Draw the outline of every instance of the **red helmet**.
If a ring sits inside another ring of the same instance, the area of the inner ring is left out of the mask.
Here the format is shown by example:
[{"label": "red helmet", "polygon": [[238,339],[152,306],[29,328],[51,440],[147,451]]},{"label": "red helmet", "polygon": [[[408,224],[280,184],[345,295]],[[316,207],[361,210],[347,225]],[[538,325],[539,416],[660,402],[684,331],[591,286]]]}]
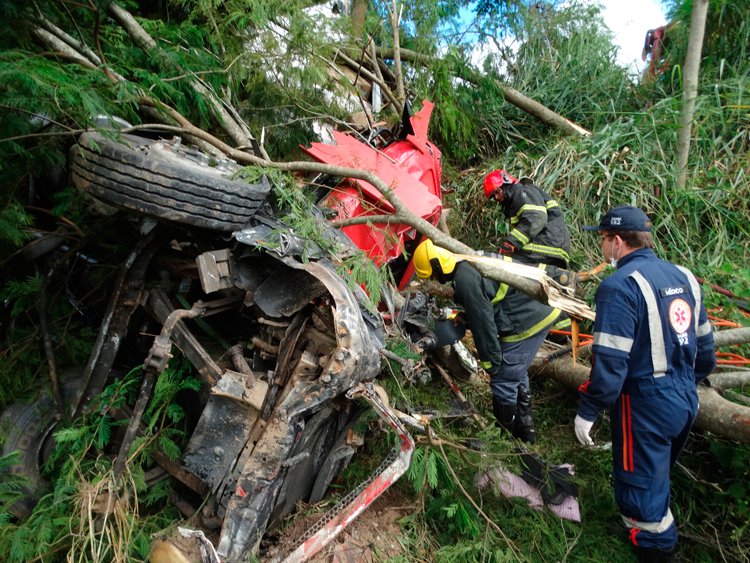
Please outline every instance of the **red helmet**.
[{"label": "red helmet", "polygon": [[512,177],[503,170],[495,170],[487,175],[484,180],[484,192],[486,197],[488,198],[498,189],[507,185],[511,185],[517,183],[518,180]]}]

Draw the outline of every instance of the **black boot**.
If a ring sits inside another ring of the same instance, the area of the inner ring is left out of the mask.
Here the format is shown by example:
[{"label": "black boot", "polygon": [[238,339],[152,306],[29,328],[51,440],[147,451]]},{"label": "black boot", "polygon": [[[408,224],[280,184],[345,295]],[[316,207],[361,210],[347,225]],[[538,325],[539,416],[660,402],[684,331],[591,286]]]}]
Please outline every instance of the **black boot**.
[{"label": "black boot", "polygon": [[536,434],[534,426],[532,411],[531,394],[529,389],[525,387],[519,386],[518,390],[517,407],[517,420],[513,434],[517,438],[527,443],[532,444],[536,443]]},{"label": "black boot", "polygon": [[676,545],[667,550],[654,547],[637,547],[638,559],[639,563],[680,563],[681,560],[677,554]]},{"label": "black boot", "polygon": [[516,424],[516,405],[510,404],[505,404],[498,401],[497,399],[493,398],[493,413],[496,419],[496,426],[507,430],[509,434],[514,435],[514,431]]}]

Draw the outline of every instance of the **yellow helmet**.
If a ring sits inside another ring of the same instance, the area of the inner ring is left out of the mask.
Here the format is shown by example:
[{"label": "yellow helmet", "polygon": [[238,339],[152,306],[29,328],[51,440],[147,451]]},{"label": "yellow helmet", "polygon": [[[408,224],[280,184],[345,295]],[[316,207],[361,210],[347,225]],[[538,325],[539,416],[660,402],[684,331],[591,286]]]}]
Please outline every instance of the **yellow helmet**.
[{"label": "yellow helmet", "polygon": [[439,268],[438,275],[448,275],[453,272],[457,264],[456,260],[451,252],[442,248],[435,246],[431,240],[427,239],[421,243],[416,249],[413,256],[413,261],[418,278],[429,278],[433,273],[433,268]]}]

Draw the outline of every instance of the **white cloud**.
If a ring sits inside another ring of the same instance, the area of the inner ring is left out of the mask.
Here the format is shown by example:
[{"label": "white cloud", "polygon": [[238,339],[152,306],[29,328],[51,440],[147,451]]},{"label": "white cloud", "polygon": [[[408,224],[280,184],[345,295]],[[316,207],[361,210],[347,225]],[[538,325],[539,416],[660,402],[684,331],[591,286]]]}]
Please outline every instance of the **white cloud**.
[{"label": "white cloud", "polygon": [[641,55],[647,31],[666,24],[666,20],[661,8],[654,0],[599,0],[603,7],[602,16],[607,26],[612,30],[615,35],[614,43],[619,46],[617,61],[622,65],[640,73],[646,65],[641,60]]}]

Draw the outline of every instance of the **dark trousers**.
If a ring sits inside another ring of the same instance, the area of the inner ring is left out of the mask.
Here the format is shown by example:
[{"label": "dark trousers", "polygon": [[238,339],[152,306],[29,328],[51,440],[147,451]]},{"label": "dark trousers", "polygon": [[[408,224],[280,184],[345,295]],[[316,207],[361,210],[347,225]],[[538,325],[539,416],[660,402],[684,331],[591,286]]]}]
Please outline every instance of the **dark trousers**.
[{"label": "dark trousers", "polygon": [[682,388],[665,390],[665,384],[651,387],[649,383],[638,386],[627,385],[611,412],[612,428],[613,469],[615,497],[625,524],[630,530],[630,539],[636,546],[669,549],[677,542],[677,534],[670,508],[670,485],[669,472],[686,444],[696,415],[698,402],[694,383],[686,383]]},{"label": "dark trousers", "polygon": [[528,368],[548,333],[550,326],[538,333],[518,342],[501,342],[502,354],[502,361],[499,371],[490,378],[490,385],[494,400],[504,404],[517,404],[518,386],[529,387]]}]

